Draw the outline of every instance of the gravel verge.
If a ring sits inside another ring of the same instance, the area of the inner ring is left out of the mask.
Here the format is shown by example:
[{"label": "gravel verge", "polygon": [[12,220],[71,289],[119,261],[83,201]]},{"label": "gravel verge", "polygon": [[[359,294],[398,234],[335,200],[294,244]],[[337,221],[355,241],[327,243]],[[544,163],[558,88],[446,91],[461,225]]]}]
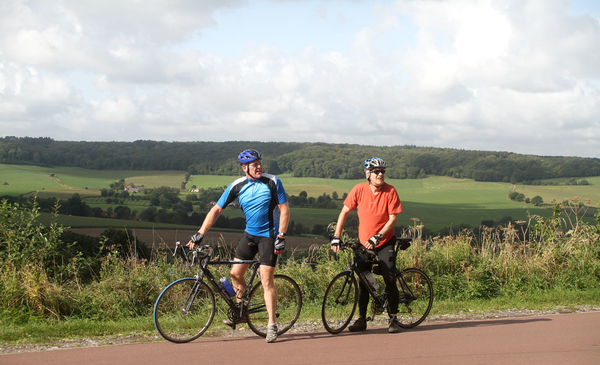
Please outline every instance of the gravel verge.
[{"label": "gravel verge", "polygon": [[[79,348],[112,345],[130,344],[142,342],[163,341],[158,333],[154,335],[122,335],[76,339],[64,339],[43,343],[22,343],[17,345],[5,344],[0,344],[0,354],[5,354],[54,350],[74,348]],[[579,306],[575,308],[557,308],[549,310],[509,309],[501,311],[485,313],[481,312],[462,312],[455,314],[429,316],[425,323],[441,323],[505,318],[524,317],[600,311],[600,307],[588,306]],[[320,320],[297,322],[288,333],[308,333],[325,331]],[[220,338],[253,336],[255,334],[244,325],[236,330],[226,330],[210,333],[204,337]],[[387,325],[387,318],[381,314],[369,325],[374,327]]]}]

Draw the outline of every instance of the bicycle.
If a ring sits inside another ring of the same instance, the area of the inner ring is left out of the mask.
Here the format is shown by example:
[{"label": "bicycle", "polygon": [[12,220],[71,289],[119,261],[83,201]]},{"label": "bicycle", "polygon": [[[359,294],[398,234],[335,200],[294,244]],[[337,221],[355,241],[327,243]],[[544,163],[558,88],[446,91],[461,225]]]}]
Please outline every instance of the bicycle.
[{"label": "bicycle", "polygon": [[[372,317],[367,317],[367,321],[373,321],[376,314],[381,314],[388,307],[387,294],[384,287],[382,292],[378,293],[377,288],[371,284],[365,275],[366,272],[361,270],[357,264],[360,259],[368,263],[378,264],[374,251],[366,250],[359,242],[353,243],[340,242],[340,250],[350,248],[354,251],[352,263],[347,270],[337,274],[327,287],[323,301],[321,314],[325,329],[332,334],[338,334],[346,328],[352,319],[358,302],[358,289],[356,277],[366,286],[372,299],[371,303]],[[398,320],[401,328],[407,329],[416,327],[425,320],[431,309],[433,301],[433,289],[431,281],[425,272],[417,268],[409,268],[402,270],[396,269],[396,281],[399,289]],[[395,252],[408,249],[412,240],[409,236],[396,239]],[[377,265],[372,272],[379,274]]]},{"label": "bicycle", "polygon": [[[197,265],[197,271],[195,276],[178,279],[167,286],[157,298],[153,313],[154,324],[161,336],[170,342],[183,343],[193,341],[205,333],[213,321],[215,314],[215,292],[221,296],[226,303],[228,308],[227,315],[235,330],[236,324],[246,322],[252,331],[259,336],[266,337],[268,321],[263,288],[259,277],[259,282],[252,286],[257,274],[260,264],[259,259],[238,261],[228,260],[212,260],[213,248],[207,244],[190,251],[186,255],[180,242],[176,242],[176,246],[173,256],[177,256],[178,252],[192,266]],[[286,332],[292,327],[299,317],[302,305],[302,293],[297,283],[291,278],[285,275],[276,274],[274,280],[277,291],[277,305],[276,314],[278,326],[278,336]],[[239,304],[236,295],[230,296],[224,286],[208,269],[208,265],[232,265],[234,264],[249,264],[251,268],[250,278],[245,290],[241,293],[237,293],[237,297],[242,299]],[[207,285],[208,281],[213,289]]]}]

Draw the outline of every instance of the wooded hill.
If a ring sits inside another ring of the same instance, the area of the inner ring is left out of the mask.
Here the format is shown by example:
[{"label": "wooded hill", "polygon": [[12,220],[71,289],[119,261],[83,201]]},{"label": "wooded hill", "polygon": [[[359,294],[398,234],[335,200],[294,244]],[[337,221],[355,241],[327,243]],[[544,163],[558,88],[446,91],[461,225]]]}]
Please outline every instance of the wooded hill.
[{"label": "wooded hill", "polygon": [[275,174],[289,173],[296,177],[314,177],[344,179],[355,179],[363,177],[362,162],[366,158],[377,156],[385,159],[389,167],[387,178],[419,178],[428,175],[435,175],[474,179],[480,181],[528,182],[551,178],[600,176],[600,158],[534,156],[512,153],[409,146],[395,146],[389,147],[346,144],[264,142],[174,142],[139,140],[134,142],[87,142],[57,141],[49,138],[11,137],[0,137],[0,164],[24,164],[44,166],[71,166],[91,169],[132,170],[174,170],[187,171],[191,174],[222,175],[240,175],[240,169],[237,156],[243,149],[254,148],[262,153],[267,172]]}]

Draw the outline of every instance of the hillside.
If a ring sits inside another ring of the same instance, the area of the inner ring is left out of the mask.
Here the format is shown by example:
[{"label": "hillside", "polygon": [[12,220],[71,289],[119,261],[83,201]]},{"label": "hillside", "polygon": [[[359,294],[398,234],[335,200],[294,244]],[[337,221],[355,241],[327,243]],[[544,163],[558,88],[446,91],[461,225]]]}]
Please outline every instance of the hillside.
[{"label": "hillside", "polygon": [[295,177],[314,177],[338,179],[357,179],[362,177],[362,162],[365,158],[379,156],[386,160],[390,168],[387,177],[397,179],[414,179],[432,175],[471,179],[476,181],[515,182],[529,182],[552,178],[600,176],[600,159],[576,157],[555,157],[524,155],[507,152],[474,151],[410,146],[397,146],[387,147],[341,144],[261,142],[175,142],[153,141],[117,142],[86,142],[58,141],[48,138],[32,138],[2,137],[0,141],[0,164],[79,167],[97,170],[174,170],[185,171],[193,175],[238,175],[240,166],[236,161],[237,154],[247,148],[255,148],[262,152],[268,171],[275,174],[287,173]]}]

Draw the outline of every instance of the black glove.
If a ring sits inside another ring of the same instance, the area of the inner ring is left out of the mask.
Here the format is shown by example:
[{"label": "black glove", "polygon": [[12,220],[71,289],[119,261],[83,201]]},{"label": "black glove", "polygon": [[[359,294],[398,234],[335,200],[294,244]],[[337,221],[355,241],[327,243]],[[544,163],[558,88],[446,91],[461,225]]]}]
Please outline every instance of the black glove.
[{"label": "black glove", "polygon": [[197,233],[192,236],[191,235],[190,241],[196,245],[199,245],[202,241],[204,237],[201,233]]},{"label": "black glove", "polygon": [[274,249],[277,251],[284,251],[285,249],[285,238],[283,238],[277,237],[274,244]]},{"label": "black glove", "polygon": [[332,248],[334,246],[340,246],[341,242],[340,238],[334,236],[331,240],[331,244]]},{"label": "black glove", "polygon": [[368,244],[369,242],[372,246],[372,248],[375,248],[379,243],[383,237],[381,234],[376,234],[368,240]]}]

